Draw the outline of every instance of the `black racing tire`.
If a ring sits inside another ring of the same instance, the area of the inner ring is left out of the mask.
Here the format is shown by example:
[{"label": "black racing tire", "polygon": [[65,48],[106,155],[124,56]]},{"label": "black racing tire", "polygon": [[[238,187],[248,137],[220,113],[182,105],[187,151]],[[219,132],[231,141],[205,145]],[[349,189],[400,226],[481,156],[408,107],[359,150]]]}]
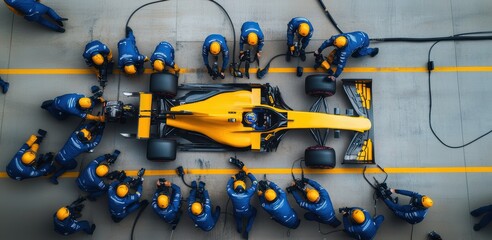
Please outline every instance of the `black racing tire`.
[{"label": "black racing tire", "polygon": [[150,79],[149,91],[153,94],[154,94],[167,98],[173,98],[177,95],[178,83],[178,77],[175,75],[168,73],[152,73]]},{"label": "black racing tire", "polygon": [[329,75],[318,74],[316,75],[311,75],[306,77],[305,82],[305,93],[311,96],[321,96],[326,97],[333,96],[336,92],[336,82],[331,80],[328,76]]},{"label": "black racing tire", "polygon": [[176,159],[177,147],[177,143],[175,140],[167,139],[149,139],[147,142],[147,159],[152,161],[167,162],[172,161]]},{"label": "black racing tire", "polygon": [[306,166],[312,168],[333,169],[336,165],[336,159],[335,150],[329,147],[323,146],[313,146],[306,149],[304,157]]}]

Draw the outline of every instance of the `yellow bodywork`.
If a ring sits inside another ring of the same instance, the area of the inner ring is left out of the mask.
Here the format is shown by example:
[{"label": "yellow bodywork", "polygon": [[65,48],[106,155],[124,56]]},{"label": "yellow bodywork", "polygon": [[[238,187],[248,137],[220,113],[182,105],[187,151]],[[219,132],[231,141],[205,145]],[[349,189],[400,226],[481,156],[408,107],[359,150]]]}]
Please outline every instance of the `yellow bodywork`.
[{"label": "yellow bodywork", "polygon": [[138,126],[137,139],[146,139],[150,137],[151,118],[152,100],[152,94],[146,93],[140,93],[140,100],[139,113]]},{"label": "yellow bodywork", "polygon": [[[239,91],[223,93],[214,96],[203,101],[172,107],[170,111],[184,111],[191,112],[193,115],[179,115],[169,116],[166,121],[167,125],[173,127],[200,133],[207,136],[221,144],[239,148],[251,147],[252,150],[260,150],[261,135],[265,133],[275,134],[276,132],[287,129],[307,129],[311,128],[348,130],[362,132],[369,130],[371,126],[370,120],[364,117],[354,117],[311,112],[291,111],[277,108],[266,105],[261,105],[261,94],[260,89],[255,88],[251,91],[243,90]],[[250,112],[254,108],[260,106],[264,108],[268,108],[280,113],[286,113],[288,120],[286,127],[280,127],[270,130],[258,131],[251,127],[242,125],[243,112]],[[139,136],[141,128],[140,124],[150,125],[150,122],[139,121]],[[140,110],[140,119],[146,118],[146,113]],[[142,127],[142,132],[146,132],[147,128]]]}]

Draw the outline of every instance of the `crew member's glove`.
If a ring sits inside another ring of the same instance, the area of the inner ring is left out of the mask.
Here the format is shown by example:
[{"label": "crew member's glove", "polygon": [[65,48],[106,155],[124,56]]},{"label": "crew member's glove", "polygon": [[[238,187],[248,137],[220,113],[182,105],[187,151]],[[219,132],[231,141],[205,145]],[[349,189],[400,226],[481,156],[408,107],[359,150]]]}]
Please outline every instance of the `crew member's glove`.
[{"label": "crew member's glove", "polygon": [[240,171],[235,175],[235,179],[238,180],[242,180],[246,177],[246,173],[244,171]]},{"label": "crew member's glove", "polygon": [[175,73],[179,73],[180,71],[180,69],[178,65],[176,63],[174,67],[175,68],[173,68],[175,72]]},{"label": "crew member's glove", "polygon": [[31,135],[27,141],[26,140],[26,144],[30,147],[37,141],[38,137],[34,135]]},{"label": "crew member's glove", "polygon": [[256,53],[258,60],[261,56],[261,51],[259,51]]},{"label": "crew member's glove", "polygon": [[314,53],[315,59],[315,63],[314,68],[316,69],[321,66],[324,60],[322,55],[318,53],[317,54],[317,49]]},{"label": "crew member's glove", "polygon": [[304,190],[306,184],[305,183],[303,179],[301,180],[302,179],[297,179],[295,182],[295,187],[296,185],[298,189],[303,190]]},{"label": "crew member's glove", "polygon": [[244,61],[245,53],[244,51],[240,51],[239,58],[240,61]]},{"label": "crew member's glove", "polygon": [[350,211],[350,209],[346,207],[344,208],[339,208],[339,213],[342,213],[344,215],[348,214]]},{"label": "crew member's glove", "polygon": [[169,187],[171,187],[172,183],[170,181],[166,180],[164,183],[164,186]]},{"label": "crew member's glove", "polygon": [[206,65],[207,69],[209,75],[212,76],[213,74],[213,72],[212,68],[208,65]]},{"label": "crew member's glove", "polygon": [[45,137],[47,133],[48,132],[42,129],[38,129],[38,133],[39,137]]},{"label": "crew member's glove", "polygon": [[295,50],[295,48],[293,45],[289,47],[289,48],[291,55],[293,55]]},{"label": "crew member's glove", "polygon": [[91,121],[96,121],[103,122],[105,121],[105,117],[101,115],[102,116],[95,116],[91,114],[87,114],[85,119]]},{"label": "crew member's glove", "polygon": [[229,162],[238,167],[239,169],[243,169],[244,165],[244,163],[238,159],[236,158],[230,157]]}]

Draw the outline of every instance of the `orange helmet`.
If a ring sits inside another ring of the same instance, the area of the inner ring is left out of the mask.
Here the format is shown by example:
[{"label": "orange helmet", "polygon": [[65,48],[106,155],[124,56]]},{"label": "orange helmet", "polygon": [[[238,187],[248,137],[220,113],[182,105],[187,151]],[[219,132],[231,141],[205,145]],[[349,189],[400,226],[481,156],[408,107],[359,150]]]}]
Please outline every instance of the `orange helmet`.
[{"label": "orange helmet", "polygon": [[306,37],[309,34],[310,30],[310,26],[306,23],[301,23],[298,28],[298,32],[302,37]]},{"label": "orange helmet", "polygon": [[265,192],[265,199],[269,202],[270,202],[274,201],[277,197],[277,196],[276,192],[272,189],[267,189]]},{"label": "orange helmet", "polygon": [[254,46],[258,44],[258,35],[256,33],[252,32],[247,35],[247,41],[249,45]]},{"label": "orange helmet", "polygon": [[216,55],[220,53],[221,49],[220,43],[216,41],[215,41],[210,45],[210,49],[209,50],[212,55]]},{"label": "orange helmet", "polygon": [[202,204],[198,202],[194,202],[191,207],[191,210],[194,215],[196,215],[196,216],[201,214],[203,210],[203,208]]},{"label": "orange helmet", "polygon": [[340,36],[336,38],[333,44],[338,48],[339,48],[343,47],[347,45],[347,38],[344,36]]},{"label": "orange helmet", "polygon": [[99,66],[103,64],[104,62],[104,57],[99,53],[96,54],[92,56],[92,60],[94,64]]},{"label": "orange helmet", "polygon": [[307,198],[310,202],[315,203],[319,201],[320,196],[319,192],[315,189],[307,189],[306,193],[307,197]]}]

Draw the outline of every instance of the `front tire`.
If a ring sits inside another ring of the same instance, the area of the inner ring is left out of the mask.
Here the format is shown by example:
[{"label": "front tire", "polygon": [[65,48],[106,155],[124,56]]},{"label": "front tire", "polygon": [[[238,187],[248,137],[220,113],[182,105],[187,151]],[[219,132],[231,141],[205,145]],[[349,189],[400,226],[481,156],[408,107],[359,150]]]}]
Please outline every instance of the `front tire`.
[{"label": "front tire", "polygon": [[149,139],[147,143],[147,159],[152,161],[167,162],[172,161],[176,159],[177,147],[177,143],[175,140],[167,139]]},{"label": "front tire", "polygon": [[167,73],[152,73],[150,79],[149,91],[153,94],[154,94],[167,98],[173,98],[177,95],[178,81],[178,77],[175,75]]},{"label": "front tire", "polygon": [[305,93],[311,96],[313,96],[320,97],[318,96],[326,97],[333,96],[336,92],[336,82],[331,80],[328,76],[329,75],[316,74],[318,75],[311,75],[306,77],[305,82]]},{"label": "front tire", "polygon": [[323,146],[313,146],[306,149],[304,157],[306,166],[312,168],[333,169],[336,165],[336,159],[335,150],[329,147]]}]

